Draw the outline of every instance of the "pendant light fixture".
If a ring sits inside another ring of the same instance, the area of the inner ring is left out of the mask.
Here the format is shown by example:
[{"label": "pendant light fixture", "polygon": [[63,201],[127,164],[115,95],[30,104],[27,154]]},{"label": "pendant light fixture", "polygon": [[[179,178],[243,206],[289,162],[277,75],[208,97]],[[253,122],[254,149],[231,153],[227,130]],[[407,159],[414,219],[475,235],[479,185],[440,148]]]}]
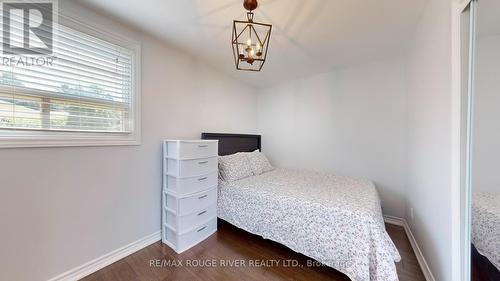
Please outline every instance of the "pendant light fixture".
[{"label": "pendant light fixture", "polygon": [[262,23],[254,22],[254,15],[253,11],[259,6],[257,0],[244,0],[243,6],[247,11],[247,21],[233,20],[232,46],[236,69],[246,71],[260,71],[265,63],[268,51],[272,25]]}]

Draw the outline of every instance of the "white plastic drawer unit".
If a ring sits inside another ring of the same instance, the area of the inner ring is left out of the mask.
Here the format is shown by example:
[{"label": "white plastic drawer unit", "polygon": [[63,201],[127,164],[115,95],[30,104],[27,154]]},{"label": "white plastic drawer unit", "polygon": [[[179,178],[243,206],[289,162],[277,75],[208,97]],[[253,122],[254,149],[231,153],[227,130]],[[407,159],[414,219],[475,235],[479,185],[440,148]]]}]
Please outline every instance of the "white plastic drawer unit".
[{"label": "white plastic drawer unit", "polygon": [[213,218],[208,221],[184,233],[180,233],[172,229],[166,225],[163,225],[163,238],[164,242],[172,248],[178,253],[180,253],[192,247],[197,244],[211,235],[216,231],[217,227],[217,218]]},{"label": "white plastic drawer unit", "polygon": [[209,173],[216,172],[218,168],[218,160],[216,155],[215,157],[205,158],[186,160],[177,160],[169,158],[166,158],[165,173],[171,176],[180,178],[201,176]]},{"label": "white plastic drawer unit", "polygon": [[218,205],[214,204],[204,209],[184,216],[177,216],[172,212],[168,210],[164,211],[164,220],[163,224],[167,225],[173,230],[179,233],[183,233],[193,228],[197,227],[201,225],[207,221],[217,216],[217,206]]},{"label": "white plastic drawer unit", "polygon": [[184,197],[178,197],[174,195],[167,192],[164,193],[165,199],[164,197],[165,208],[173,212],[178,216],[182,216],[193,213],[197,212],[202,211],[210,206],[216,202],[217,202],[217,188],[214,187],[213,189],[206,191],[197,193],[190,196]]},{"label": "white plastic drawer unit", "polygon": [[190,194],[206,190],[215,186],[218,184],[218,173],[215,171],[208,174],[194,177],[183,178],[179,178],[169,175],[165,175],[166,179],[166,190],[173,192],[180,195]]},{"label": "white plastic drawer unit", "polygon": [[182,252],[202,241],[217,230],[217,196],[218,174],[218,140],[163,140],[163,176],[162,203],[162,241],[178,253]]},{"label": "white plastic drawer unit", "polygon": [[180,160],[189,159],[193,159],[206,158],[213,157],[218,155],[218,140],[195,140],[191,141],[173,140],[166,140],[164,148],[164,155],[169,158],[172,158]]}]

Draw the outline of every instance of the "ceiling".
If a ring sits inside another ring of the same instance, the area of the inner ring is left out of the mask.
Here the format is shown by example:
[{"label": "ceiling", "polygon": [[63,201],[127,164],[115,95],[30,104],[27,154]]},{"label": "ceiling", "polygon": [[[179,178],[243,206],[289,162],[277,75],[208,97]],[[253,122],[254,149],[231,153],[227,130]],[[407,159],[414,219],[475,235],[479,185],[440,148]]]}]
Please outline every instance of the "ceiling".
[{"label": "ceiling", "polygon": [[262,71],[257,73],[239,72],[235,70],[231,46],[231,28],[233,19],[245,19],[246,13],[242,6],[243,0],[78,0],[78,2],[114,16],[158,37],[175,46],[199,57],[207,63],[232,76],[257,87],[270,85],[292,79],[329,71],[333,69],[379,59],[404,53],[410,45],[419,16],[427,0],[259,0],[259,7],[255,12],[255,21],[274,24],[267,61]]}]

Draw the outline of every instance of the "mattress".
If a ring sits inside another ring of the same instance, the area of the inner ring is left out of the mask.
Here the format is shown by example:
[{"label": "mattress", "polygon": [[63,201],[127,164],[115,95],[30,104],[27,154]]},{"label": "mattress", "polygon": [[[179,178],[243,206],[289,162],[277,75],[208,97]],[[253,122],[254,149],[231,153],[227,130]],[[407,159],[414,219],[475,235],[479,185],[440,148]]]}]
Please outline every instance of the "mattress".
[{"label": "mattress", "polygon": [[500,194],[496,193],[492,193],[474,192],[472,198],[472,242],[480,254],[484,256],[500,271]]},{"label": "mattress", "polygon": [[312,258],[345,274],[353,281],[391,281],[398,280],[395,263],[400,261],[400,255],[385,229],[378,193],[373,183],[367,180],[314,172],[285,169],[275,169],[273,171],[232,182],[220,182],[218,192],[218,217],[244,230],[282,244],[297,252]]}]

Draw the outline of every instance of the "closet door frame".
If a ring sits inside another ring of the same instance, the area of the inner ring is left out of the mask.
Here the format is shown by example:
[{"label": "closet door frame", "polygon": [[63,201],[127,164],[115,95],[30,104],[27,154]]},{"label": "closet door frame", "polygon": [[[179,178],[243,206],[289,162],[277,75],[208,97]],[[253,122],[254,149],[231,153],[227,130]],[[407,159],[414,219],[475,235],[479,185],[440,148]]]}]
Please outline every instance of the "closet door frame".
[{"label": "closet door frame", "polygon": [[[452,144],[451,148],[452,162],[452,239],[452,280],[471,281],[471,201],[472,141],[472,131],[474,71],[475,53],[475,24],[477,0],[456,0],[452,7],[452,135]],[[469,22],[465,30],[462,24],[463,15],[468,12]],[[468,34],[467,50],[463,49],[463,34]],[[463,52],[467,51],[468,57],[463,57]],[[467,81],[467,87],[463,86]],[[467,71],[466,76],[463,71]]]}]

